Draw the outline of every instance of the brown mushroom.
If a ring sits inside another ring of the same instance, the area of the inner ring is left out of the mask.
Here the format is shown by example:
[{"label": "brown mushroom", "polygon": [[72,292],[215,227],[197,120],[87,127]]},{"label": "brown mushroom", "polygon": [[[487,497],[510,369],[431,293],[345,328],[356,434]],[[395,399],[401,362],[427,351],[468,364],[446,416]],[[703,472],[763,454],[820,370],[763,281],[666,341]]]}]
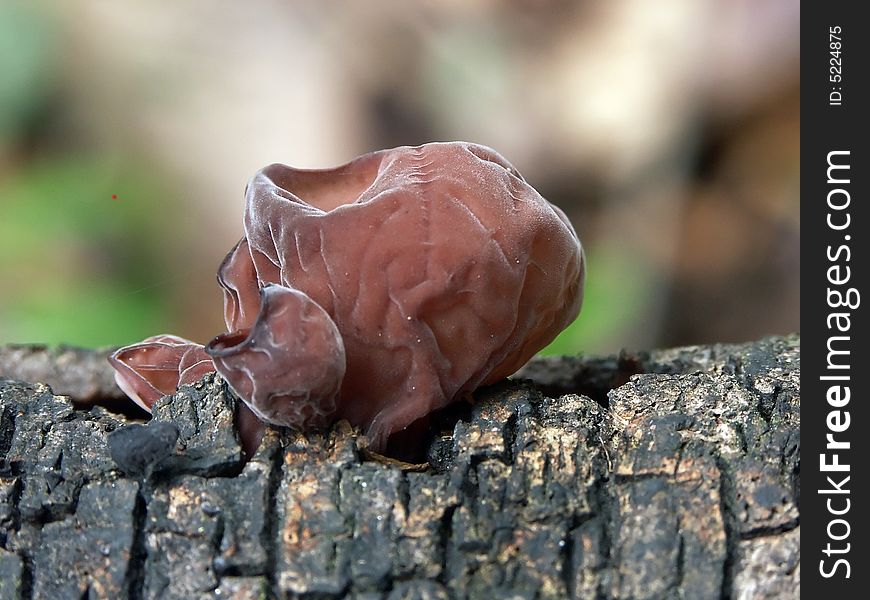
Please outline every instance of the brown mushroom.
[{"label": "brown mushroom", "polygon": [[[581,305],[585,265],[580,242],[564,213],[541,197],[503,157],[487,147],[457,141],[373,152],[332,170],[300,170],[273,164],[255,175],[247,189],[245,236],[222,263],[218,279],[224,291],[226,325],[230,332],[214,339],[204,350],[215,360],[215,367],[253,411],[270,422],[304,428],[343,418],[365,430],[375,449],[383,449],[389,436],[480,386],[511,375],[576,317]],[[120,380],[148,379],[154,371],[137,370],[127,361]]]}]

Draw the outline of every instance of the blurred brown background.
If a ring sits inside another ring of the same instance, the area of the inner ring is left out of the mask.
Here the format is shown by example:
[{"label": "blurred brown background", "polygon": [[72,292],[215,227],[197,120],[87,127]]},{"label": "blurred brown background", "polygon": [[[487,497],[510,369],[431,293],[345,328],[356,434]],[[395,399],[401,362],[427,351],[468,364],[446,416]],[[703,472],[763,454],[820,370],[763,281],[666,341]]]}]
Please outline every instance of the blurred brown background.
[{"label": "blurred brown background", "polygon": [[799,328],[799,4],[785,0],[612,0],[599,2],[462,0],[335,2],[240,2],[196,0],[172,4],[93,0],[54,2],[0,1],[0,342],[66,342],[93,346],[126,343],[167,331],[202,342],[222,330],[221,297],[213,277],[219,262],[241,235],[245,181],[259,168],[274,161],[301,167],[331,167],[372,149],[437,140],[463,139],[492,146],[517,166],[531,184],[569,214],[588,252],[587,300],[579,320],[548,349],[549,353],[608,352],[621,348],[742,340]]}]

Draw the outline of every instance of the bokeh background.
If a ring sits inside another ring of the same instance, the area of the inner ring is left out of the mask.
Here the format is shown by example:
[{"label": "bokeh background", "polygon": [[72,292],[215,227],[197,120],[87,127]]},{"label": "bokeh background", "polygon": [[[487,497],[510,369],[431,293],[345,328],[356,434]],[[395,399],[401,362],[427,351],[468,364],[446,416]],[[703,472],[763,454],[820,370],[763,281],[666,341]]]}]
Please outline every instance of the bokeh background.
[{"label": "bokeh background", "polygon": [[222,330],[221,297],[214,278],[217,266],[242,233],[243,189],[259,167],[277,161],[300,167],[329,167],[376,148],[460,138],[492,146],[516,165],[530,183],[569,214],[588,252],[587,298],[581,317],[546,350],[552,353],[600,352],[715,341],[739,341],[798,329],[799,311],[799,3],[789,0],[601,0],[473,0],[261,1],[195,0],[173,3],[96,0],[57,2],[0,0],[0,342],[69,343],[90,346],[126,344],[156,333],[171,332],[202,342]]}]

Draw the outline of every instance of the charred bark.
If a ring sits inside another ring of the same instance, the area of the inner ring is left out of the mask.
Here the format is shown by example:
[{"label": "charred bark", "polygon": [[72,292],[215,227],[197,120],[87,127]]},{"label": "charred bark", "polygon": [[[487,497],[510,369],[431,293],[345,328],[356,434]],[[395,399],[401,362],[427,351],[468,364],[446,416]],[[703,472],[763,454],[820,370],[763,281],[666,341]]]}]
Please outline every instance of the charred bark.
[{"label": "charred bark", "polygon": [[[75,403],[45,385],[1,378],[21,373],[0,369],[0,598],[416,598],[798,598],[799,589],[799,337],[793,336],[745,344],[696,347],[599,359],[574,358],[536,359],[511,381],[477,391],[474,405],[443,412],[427,444],[428,470],[418,471],[372,459],[354,430],[342,422],[320,435],[271,430],[256,455],[246,464],[233,425],[234,397],[215,375],[158,402],[151,425],[113,435],[134,420],[95,404],[103,382]],[[43,367],[72,381],[107,377],[100,354],[80,351],[61,368],[50,360],[51,351],[15,348],[19,356],[41,355]],[[131,447],[148,450],[130,462]]]}]

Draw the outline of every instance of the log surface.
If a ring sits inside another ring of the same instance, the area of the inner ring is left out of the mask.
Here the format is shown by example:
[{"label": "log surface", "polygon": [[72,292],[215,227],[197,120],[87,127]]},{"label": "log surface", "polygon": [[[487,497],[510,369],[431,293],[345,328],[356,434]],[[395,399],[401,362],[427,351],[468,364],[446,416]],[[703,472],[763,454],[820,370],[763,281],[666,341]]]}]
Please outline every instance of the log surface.
[{"label": "log surface", "polygon": [[[124,430],[134,419],[92,404],[104,383],[84,387],[87,398],[59,397],[44,383],[18,381],[0,369],[0,598],[357,598],[361,599],[536,598],[797,598],[799,594],[799,336],[790,336],[737,345],[716,345],[597,358],[536,359],[512,380],[476,392],[474,405],[439,417],[443,430],[426,441],[429,469],[414,471],[371,459],[353,428],[341,422],[322,435],[271,430],[255,456],[246,464],[233,423],[236,399],[214,375],[157,403],[151,424]],[[59,368],[43,355],[48,370],[66,378],[105,381],[100,361],[83,350]]]}]

